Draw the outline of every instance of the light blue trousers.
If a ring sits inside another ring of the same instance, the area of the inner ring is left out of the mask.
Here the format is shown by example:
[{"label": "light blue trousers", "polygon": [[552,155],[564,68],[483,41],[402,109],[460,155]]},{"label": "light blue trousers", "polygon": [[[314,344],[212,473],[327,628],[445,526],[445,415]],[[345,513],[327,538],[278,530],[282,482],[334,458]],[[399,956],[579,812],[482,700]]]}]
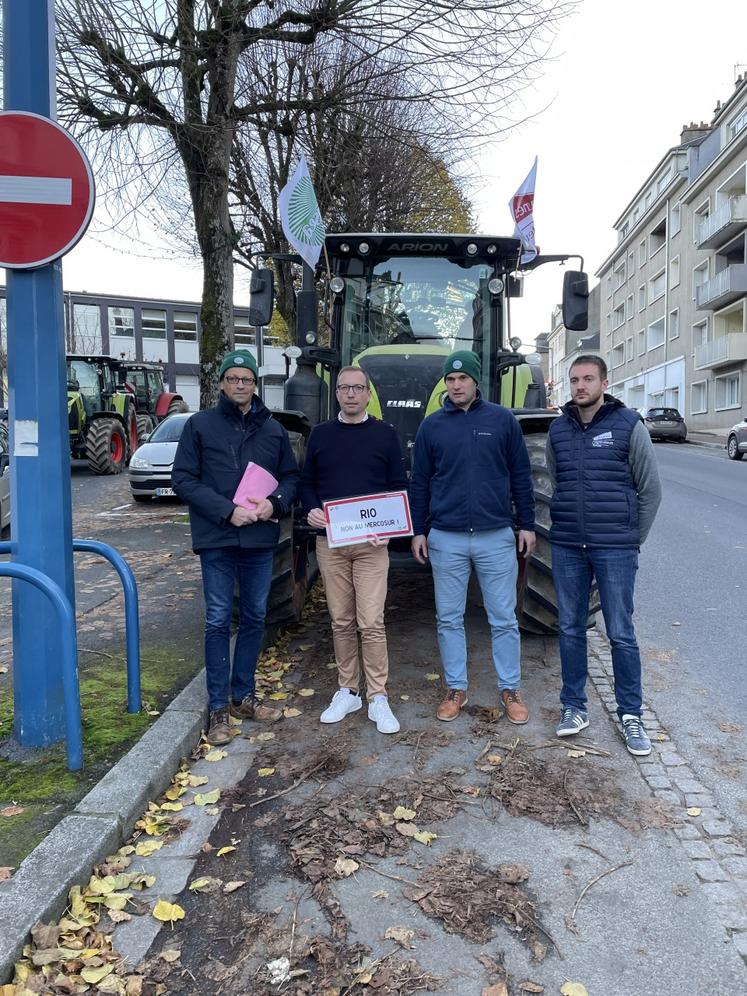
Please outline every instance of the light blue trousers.
[{"label": "light blue trousers", "polygon": [[520,637],[515,613],[518,564],[513,529],[508,528],[471,533],[445,531],[434,529],[428,534],[428,547],[434,582],[438,639],[445,683],[448,688],[467,689],[467,652],[464,625],[464,614],[471,569],[475,570],[482,592],[485,609],[491,629],[493,661],[500,689],[518,689],[520,685]]}]

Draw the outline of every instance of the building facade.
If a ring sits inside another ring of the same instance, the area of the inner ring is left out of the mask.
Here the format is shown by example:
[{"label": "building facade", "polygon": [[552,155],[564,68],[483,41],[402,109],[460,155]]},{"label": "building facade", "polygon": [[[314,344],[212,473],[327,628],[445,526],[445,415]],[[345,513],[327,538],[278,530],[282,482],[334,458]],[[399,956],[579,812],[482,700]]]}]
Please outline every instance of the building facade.
[{"label": "building facade", "polygon": [[[64,297],[65,336],[67,352],[110,355],[130,359],[161,362],[164,368],[164,377],[169,389],[182,395],[191,410],[199,410],[199,344],[201,333],[199,304],[192,302],[127,298],[65,291]],[[278,341],[265,332],[258,347],[256,330],[249,326],[249,308],[234,306],[234,335],[236,347],[247,348],[258,358],[261,396],[270,408],[283,408],[283,385],[286,375],[286,361]],[[6,312],[5,287],[0,285],[0,408],[4,403],[4,359],[6,351]]]},{"label": "building facade", "polygon": [[642,409],[663,405],[679,408],[691,430],[723,430],[747,415],[747,74],[737,79],[733,93],[725,104],[717,106],[711,123],[691,124],[683,129],[679,145],[669,149],[615,222],[618,244],[597,272],[601,290],[601,351],[609,366],[610,391],[630,407]]}]

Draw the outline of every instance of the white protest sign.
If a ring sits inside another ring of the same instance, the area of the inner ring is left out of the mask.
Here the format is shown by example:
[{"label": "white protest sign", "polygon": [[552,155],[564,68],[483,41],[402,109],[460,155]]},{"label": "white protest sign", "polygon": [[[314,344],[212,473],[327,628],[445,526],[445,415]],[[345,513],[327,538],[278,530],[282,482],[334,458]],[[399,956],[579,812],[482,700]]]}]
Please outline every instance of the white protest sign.
[{"label": "white protest sign", "polygon": [[370,495],[324,502],[324,509],[327,520],[327,537],[329,546],[333,548],[366,542],[370,537],[388,538],[399,536],[409,536],[413,534],[409,505],[406,492],[390,492],[382,494]]}]

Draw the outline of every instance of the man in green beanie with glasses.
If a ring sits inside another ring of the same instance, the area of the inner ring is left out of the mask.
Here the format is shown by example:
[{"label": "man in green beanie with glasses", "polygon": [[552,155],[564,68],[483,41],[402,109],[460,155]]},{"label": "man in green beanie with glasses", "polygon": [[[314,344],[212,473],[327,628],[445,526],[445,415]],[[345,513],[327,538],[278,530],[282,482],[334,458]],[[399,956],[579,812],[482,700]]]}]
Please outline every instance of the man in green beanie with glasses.
[{"label": "man in green beanie with glasses", "polygon": [[481,359],[473,351],[459,350],[446,357],[443,369],[447,393],[442,409],[428,416],[421,425],[415,441],[410,492],[414,534],[412,548],[415,559],[424,564],[429,558],[432,567],[436,604],[438,639],[446,689],[436,717],[446,722],[456,719],[467,700],[467,656],[464,617],[468,585],[472,568],[478,577],[492,636],[492,650],[500,697],[510,723],[525,724],[529,715],[520,693],[520,639],[515,611],[518,566],[513,521],[518,518],[518,550],[521,557],[530,558],[535,546],[534,499],[530,463],[519,423],[509,409],[483,400],[480,393]]},{"label": "man in green beanie with glasses", "polygon": [[[237,719],[273,720],[281,717],[281,712],[255,699],[255,670],[263,632],[275,552],[279,537],[279,518],[289,514],[297,493],[299,471],[286,432],[257,395],[257,364],[252,352],[239,349],[226,354],[219,369],[220,397],[215,408],[192,415],[185,425],[177,450],[172,477],[174,491],[188,504],[194,552],[200,556],[206,612],[205,639],[205,663],[210,715],[208,740],[217,745],[231,740],[229,714]],[[258,494],[244,506],[235,504],[233,499],[249,461],[268,472],[278,482],[271,494]],[[239,624],[232,666],[230,659],[230,632],[235,584],[239,586]]]}]

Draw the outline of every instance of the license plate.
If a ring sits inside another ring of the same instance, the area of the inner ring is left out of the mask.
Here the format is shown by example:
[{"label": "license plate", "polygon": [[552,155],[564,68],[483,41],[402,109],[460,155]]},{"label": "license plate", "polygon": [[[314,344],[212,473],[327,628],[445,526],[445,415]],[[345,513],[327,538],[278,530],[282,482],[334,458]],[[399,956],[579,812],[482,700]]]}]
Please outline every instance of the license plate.
[{"label": "license plate", "polygon": [[158,487],[155,492],[156,497],[175,497],[175,492],[172,488],[168,487]]}]

